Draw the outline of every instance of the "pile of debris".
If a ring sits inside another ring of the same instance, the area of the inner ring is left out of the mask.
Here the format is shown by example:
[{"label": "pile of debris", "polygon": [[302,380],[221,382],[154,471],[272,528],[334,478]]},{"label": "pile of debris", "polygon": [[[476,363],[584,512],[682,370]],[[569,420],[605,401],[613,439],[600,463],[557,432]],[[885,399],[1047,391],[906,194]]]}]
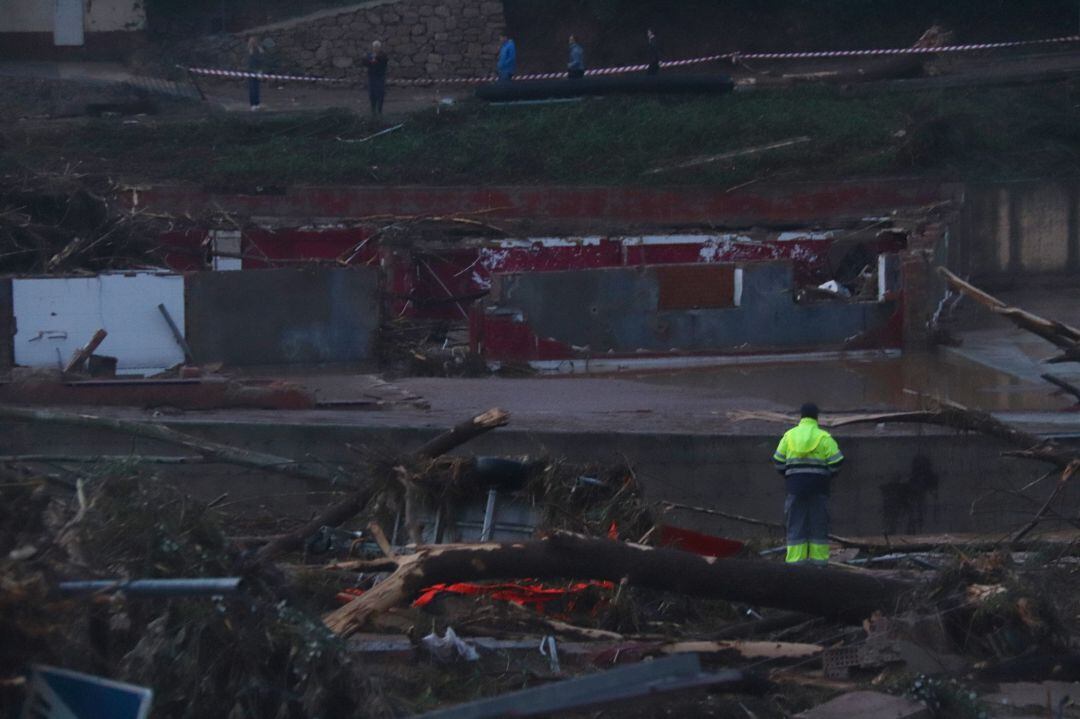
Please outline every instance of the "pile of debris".
[{"label": "pile of debris", "polygon": [[[49,664],[153,687],[155,716],[194,717],[229,716],[326,716],[362,705],[371,717],[395,714],[352,653],[303,606],[304,595],[270,572],[247,572],[237,586],[221,579],[233,571],[238,559],[210,508],[130,467],[98,466],[71,487],[62,480],[10,470],[3,472],[0,547],[3,580],[0,589],[0,666],[3,676],[0,713],[14,717],[25,696],[21,675],[31,663]],[[180,578],[184,581],[154,583],[155,578]],[[143,588],[128,580],[142,579]]]},{"label": "pile of debris", "polygon": [[0,271],[9,274],[34,274],[85,273],[151,267],[164,268],[163,257],[156,238],[166,231],[199,224],[189,218],[167,218],[126,210],[119,201],[117,187],[109,180],[85,176],[69,166],[63,173],[49,175],[20,169],[0,177]]},{"label": "pile of debris", "polygon": [[[182,446],[205,458],[336,486],[341,498],[309,521],[278,524],[262,536],[234,536],[242,520],[225,501],[196,501],[145,470],[139,458],[70,467],[64,463],[8,463],[0,480],[0,700],[7,715],[29,696],[37,701],[48,664],[152,689],[155,716],[179,717],[488,716],[562,715],[619,704],[622,716],[913,716],[962,717],[1001,716],[1030,702],[1061,717],[1078,715],[1066,695],[1079,697],[1080,575],[1076,533],[1052,537],[1029,533],[1003,541],[928,540],[920,546],[838,538],[837,563],[829,568],[787,567],[772,550],[667,525],[662,508],[647,501],[632,467],[617,464],[585,466],[556,460],[453,456],[449,453],[510,419],[497,409],[465,421],[404,456],[357,447],[357,461],[343,466],[303,463],[202,440],[158,425],[4,407],[0,415],[25,421],[104,427]],[[922,412],[919,419],[997,433],[1021,445],[1030,439],[975,413],[953,406]],[[1028,453],[1070,471],[1075,459],[1056,445],[1040,443]]]}]

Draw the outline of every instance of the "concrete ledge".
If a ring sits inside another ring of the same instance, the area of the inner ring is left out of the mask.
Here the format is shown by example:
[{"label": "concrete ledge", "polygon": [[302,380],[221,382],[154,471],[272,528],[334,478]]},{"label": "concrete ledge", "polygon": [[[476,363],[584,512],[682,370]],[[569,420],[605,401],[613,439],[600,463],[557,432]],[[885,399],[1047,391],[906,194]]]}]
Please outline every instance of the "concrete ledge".
[{"label": "concrete ledge", "polygon": [[[931,429],[886,434],[837,435],[847,458],[844,471],[835,482],[831,510],[836,534],[874,536],[889,534],[989,531],[1004,533],[1030,519],[1031,507],[1017,507],[1011,496],[992,493],[995,488],[1019,488],[1042,472],[1038,464],[999,457],[1004,446],[983,437]],[[768,462],[780,432],[734,435],[545,431],[505,428],[470,443],[465,454],[560,457],[579,462],[631,463],[649,501],[666,500],[781,522],[785,486]],[[330,464],[357,461],[345,444],[406,452],[441,432],[443,420],[394,425],[394,417],[366,412],[366,426],[344,424],[333,412],[320,413],[321,422],[279,412],[266,414],[268,421],[184,420],[167,422],[177,429],[241,447]],[[259,497],[258,503],[295,516],[305,516],[328,501],[326,493],[278,500],[271,495],[341,489],[222,465],[196,465],[157,469],[195,495],[210,499],[228,490],[232,498]],[[65,454],[181,454],[176,448],[108,431],[79,430],[78,434],[59,426],[0,423],[10,454],[42,454],[63,446]],[[667,515],[673,522],[696,530],[742,537],[762,536],[762,529],[706,515],[674,510]],[[914,458],[923,456],[936,477],[936,489],[912,480]],[[1080,507],[1080,487],[1069,487],[1058,510],[1071,517]],[[971,505],[981,497],[973,514]]]}]

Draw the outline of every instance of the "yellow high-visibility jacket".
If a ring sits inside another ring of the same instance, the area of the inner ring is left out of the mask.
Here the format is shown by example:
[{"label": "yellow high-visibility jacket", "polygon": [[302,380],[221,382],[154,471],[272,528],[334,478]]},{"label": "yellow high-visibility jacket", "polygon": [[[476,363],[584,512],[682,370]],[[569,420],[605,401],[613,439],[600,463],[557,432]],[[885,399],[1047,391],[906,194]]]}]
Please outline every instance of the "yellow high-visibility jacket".
[{"label": "yellow high-visibility jacket", "polygon": [[781,439],[773,456],[774,467],[785,477],[788,491],[793,494],[828,493],[830,480],[840,469],[844,458],[836,442],[829,433],[819,427],[817,420],[810,418],[802,418],[798,425],[787,431]]}]

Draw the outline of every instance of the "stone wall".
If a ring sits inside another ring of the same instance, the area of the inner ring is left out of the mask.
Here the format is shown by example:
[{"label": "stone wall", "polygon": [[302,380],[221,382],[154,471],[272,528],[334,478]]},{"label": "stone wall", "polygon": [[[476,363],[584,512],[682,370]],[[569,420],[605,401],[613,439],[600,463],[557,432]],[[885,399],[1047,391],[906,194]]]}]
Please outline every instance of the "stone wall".
[{"label": "stone wall", "polygon": [[246,38],[257,35],[267,49],[267,70],[336,77],[362,76],[361,56],[369,50],[371,41],[379,39],[390,58],[389,75],[390,79],[409,79],[474,76],[493,73],[498,49],[498,35],[504,24],[503,6],[499,0],[371,0],[363,3],[322,11],[287,21],[250,29],[226,38],[208,38],[199,50],[200,57],[212,56],[220,67],[243,67]]},{"label": "stone wall", "polygon": [[956,225],[953,239],[950,243],[949,267],[985,287],[1005,287],[1028,280],[1034,275],[1058,275],[1075,277],[1080,271],[1080,182],[1065,181],[1026,181],[995,183],[972,183],[967,186],[960,220]]}]

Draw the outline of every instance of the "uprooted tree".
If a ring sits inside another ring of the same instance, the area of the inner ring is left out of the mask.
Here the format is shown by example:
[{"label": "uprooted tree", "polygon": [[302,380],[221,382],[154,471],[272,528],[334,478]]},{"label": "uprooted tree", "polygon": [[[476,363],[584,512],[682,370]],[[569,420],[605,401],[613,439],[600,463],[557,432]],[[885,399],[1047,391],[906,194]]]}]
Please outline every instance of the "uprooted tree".
[{"label": "uprooted tree", "polygon": [[626,581],[629,585],[797,611],[857,622],[876,610],[893,611],[917,584],[876,573],[813,567],[794,567],[775,562],[710,558],[678,550],[652,547],[558,532],[543,539],[529,541],[422,547],[413,555],[389,557],[363,565],[370,570],[392,571],[391,575],[368,592],[323,618],[329,629],[343,635],[360,630],[371,616],[411,601],[425,587],[439,583],[483,580],[584,578]]}]

